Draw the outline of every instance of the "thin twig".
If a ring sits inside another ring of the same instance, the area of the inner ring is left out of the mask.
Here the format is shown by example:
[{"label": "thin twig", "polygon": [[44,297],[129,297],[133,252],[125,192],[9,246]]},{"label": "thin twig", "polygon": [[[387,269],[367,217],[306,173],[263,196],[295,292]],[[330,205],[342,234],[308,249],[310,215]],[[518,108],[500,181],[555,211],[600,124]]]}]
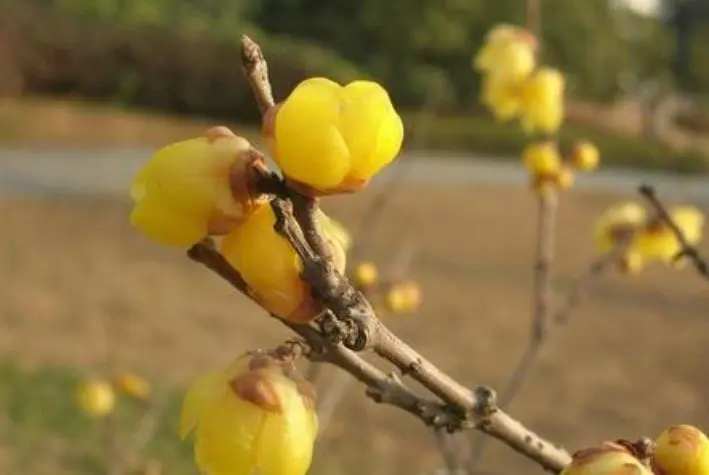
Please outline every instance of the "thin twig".
[{"label": "thin twig", "polygon": [[655,188],[649,185],[643,185],[639,187],[639,192],[646,200],[655,211],[659,219],[665,222],[676,238],[680,245],[680,253],[674,258],[677,260],[684,257],[689,258],[697,272],[705,278],[709,279],[709,264],[696,247],[689,243],[685,235],[672,218],[670,214],[657,195]]},{"label": "thin twig", "polygon": [[[626,250],[629,241],[621,243],[613,250],[596,258],[589,266],[584,275],[577,279],[566,294],[562,303],[549,319],[549,325],[539,339],[530,339],[526,348],[501,393],[500,400],[500,406],[505,407],[509,406],[530,374],[541,353],[541,351],[546,344],[551,333],[558,328],[567,324],[574,311],[582,301],[583,297],[592,290],[595,283],[607,270],[613,266]],[[487,440],[478,436],[472,445],[471,456],[469,462],[469,474],[477,473],[477,468],[484,452]]]}]

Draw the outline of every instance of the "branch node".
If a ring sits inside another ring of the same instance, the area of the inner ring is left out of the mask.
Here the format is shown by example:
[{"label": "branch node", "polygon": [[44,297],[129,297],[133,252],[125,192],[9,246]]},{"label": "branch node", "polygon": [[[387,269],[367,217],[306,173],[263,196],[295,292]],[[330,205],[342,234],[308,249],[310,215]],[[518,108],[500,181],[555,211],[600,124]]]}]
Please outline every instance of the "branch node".
[{"label": "branch node", "polygon": [[475,400],[477,401],[474,410],[475,414],[483,421],[495,414],[499,409],[497,402],[497,396],[495,391],[491,388],[487,386],[479,386],[474,389]]}]

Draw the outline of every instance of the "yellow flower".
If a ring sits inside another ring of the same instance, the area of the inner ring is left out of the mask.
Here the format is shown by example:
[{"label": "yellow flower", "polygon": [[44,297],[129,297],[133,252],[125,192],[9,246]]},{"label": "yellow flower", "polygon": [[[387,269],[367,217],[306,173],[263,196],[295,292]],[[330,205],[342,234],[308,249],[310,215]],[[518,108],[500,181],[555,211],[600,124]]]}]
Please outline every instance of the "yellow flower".
[{"label": "yellow flower", "polygon": [[[302,270],[302,262],[288,241],[277,233],[273,228],[276,218],[271,206],[266,203],[258,207],[247,220],[223,238],[220,246],[221,252],[227,260],[241,275],[248,285],[251,297],[268,311],[290,321],[303,323],[313,318],[323,309],[321,305],[313,299],[310,288],[300,277]],[[334,231],[328,217],[320,211],[318,217],[323,234],[330,244],[336,269],[341,273],[345,271],[346,255],[341,235]]]},{"label": "yellow flower", "polygon": [[378,270],[376,266],[373,262],[362,262],[357,264],[353,272],[353,278],[355,285],[361,288],[366,288],[370,287],[376,283],[378,279]]},{"label": "yellow flower", "polygon": [[127,395],[136,399],[143,400],[147,400],[150,396],[151,390],[150,383],[136,374],[128,372],[121,372],[114,376],[113,380],[115,387]]},{"label": "yellow flower", "polygon": [[254,167],[263,166],[262,158],[256,154],[247,140],[235,135],[226,127],[216,127],[207,131],[204,136],[172,144],[158,150],[136,175],[132,182],[130,190],[135,206],[131,215],[131,223],[147,236],[161,244],[183,247],[189,247],[210,234],[223,234],[242,221],[259,201],[250,186]]},{"label": "yellow flower", "polygon": [[549,140],[533,142],[525,147],[522,153],[522,159],[525,166],[531,174],[539,176],[550,176],[558,174],[561,167],[561,157],[556,142]]},{"label": "yellow flower", "polygon": [[[681,250],[681,245],[672,230],[663,222],[657,222],[650,225],[642,232],[637,235],[635,244],[639,252],[648,260],[657,260],[667,263],[672,263]],[[700,211],[692,207],[678,207],[670,211],[670,217],[679,228],[690,245],[697,245],[701,239],[704,218]]]},{"label": "yellow flower", "polygon": [[264,355],[243,355],[226,368],[208,373],[197,379],[184,397],[180,423],[180,434],[183,439],[194,430],[196,463],[203,472],[212,475],[248,475],[256,470],[263,475],[304,475],[310,466],[314,443],[318,430],[318,422],[314,407],[314,393],[311,386],[294,376],[292,366]]},{"label": "yellow flower", "polygon": [[630,453],[623,447],[617,444],[609,442],[605,442],[599,446],[581,450],[573,454],[571,463],[562,470],[560,475],[652,475],[652,471]]},{"label": "yellow flower", "polygon": [[393,313],[400,314],[410,313],[417,310],[421,303],[421,291],[419,285],[412,281],[406,281],[393,285],[388,291],[385,298],[386,308]]},{"label": "yellow flower", "polygon": [[523,28],[507,24],[500,24],[490,30],[482,47],[474,58],[473,65],[476,70],[504,81],[517,82],[526,78],[535,69],[536,40],[533,35]]},{"label": "yellow flower", "polygon": [[[270,128],[274,136],[267,139],[275,159],[290,180],[301,185],[306,192],[316,195],[359,190],[365,186],[371,178],[392,161],[400,151],[404,134],[403,123],[393,106],[386,90],[377,83],[369,81],[355,81],[343,86],[328,79],[317,77],[301,82],[275,112],[275,126]],[[267,134],[270,127],[264,127]]]},{"label": "yellow flower", "polygon": [[660,471],[664,475],[709,475],[709,439],[700,429],[689,425],[677,425],[667,429],[656,439],[652,457],[652,462]]},{"label": "yellow flower", "polygon": [[597,168],[600,161],[600,153],[597,147],[591,142],[584,140],[578,141],[573,145],[571,156],[571,161],[578,170],[587,172],[595,170]]},{"label": "yellow flower", "polygon": [[575,179],[574,171],[571,167],[565,164],[560,167],[557,173],[553,176],[554,182],[558,189],[565,190],[569,189],[573,186]]},{"label": "yellow flower", "polygon": [[595,226],[595,241],[599,252],[604,253],[611,251],[630,233],[634,233],[645,226],[647,221],[647,213],[645,207],[638,203],[634,202],[625,202],[613,206],[607,209],[598,219]]},{"label": "yellow flower", "polygon": [[77,402],[80,408],[84,413],[93,418],[101,418],[111,413],[115,406],[115,395],[112,386],[106,381],[99,379],[91,379],[81,383],[77,390]]},{"label": "yellow flower", "polygon": [[557,70],[547,67],[543,67],[535,71],[524,83],[522,89],[522,106],[521,119],[523,127],[529,133],[538,132],[548,134],[555,134],[560,127],[564,117],[564,97],[565,81],[563,75]]},{"label": "yellow flower", "polygon": [[488,108],[496,119],[502,121],[507,121],[518,117],[522,110],[522,90],[520,85],[516,83],[503,80],[493,76],[486,76],[482,78],[481,103]]}]

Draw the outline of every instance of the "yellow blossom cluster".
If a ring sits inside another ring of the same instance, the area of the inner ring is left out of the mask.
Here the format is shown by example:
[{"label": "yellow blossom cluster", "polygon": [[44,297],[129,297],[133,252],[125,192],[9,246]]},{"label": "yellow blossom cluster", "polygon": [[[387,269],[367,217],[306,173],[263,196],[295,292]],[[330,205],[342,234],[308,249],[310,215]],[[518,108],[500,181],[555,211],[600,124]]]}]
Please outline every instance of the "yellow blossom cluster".
[{"label": "yellow blossom cluster", "polygon": [[[218,238],[219,251],[241,275],[248,287],[249,295],[266,310],[290,321],[301,323],[310,320],[322,311],[322,306],[313,298],[311,290],[301,278],[302,263],[288,242],[274,230],[276,219],[269,197],[258,190],[258,180],[268,172],[263,156],[246,140],[225,127],[214,127],[200,137],[169,145],[157,151],[137,173],[131,185],[131,194],[135,203],[131,218],[132,224],[148,237],[161,244],[187,248],[210,236]],[[372,81],[355,81],[343,86],[328,79],[317,77],[301,82],[284,101],[272,107],[265,115],[262,129],[265,142],[289,185],[303,194],[314,196],[351,192],[361,189],[399,153],[403,140],[403,125],[384,87]],[[345,272],[347,251],[351,240],[345,228],[319,210],[316,218],[334,259],[335,269]]]},{"label": "yellow blossom cluster", "polygon": [[600,161],[600,152],[594,144],[586,140],[576,140],[566,153],[562,153],[556,140],[549,138],[528,143],[522,153],[522,160],[532,179],[532,185],[535,190],[542,191],[549,187],[563,190],[571,188],[574,182],[576,172],[586,172],[593,171],[598,165]]},{"label": "yellow blossom cluster", "polygon": [[253,352],[241,356],[224,368],[204,374],[193,383],[184,398],[180,422],[180,433],[183,438],[194,432],[196,462],[203,473],[211,475],[248,475],[256,471],[263,475],[304,475],[310,466],[314,443],[318,430],[313,387],[297,376],[292,363],[283,361],[262,352]]},{"label": "yellow blossom cluster", "polygon": [[[623,272],[631,274],[638,273],[646,262],[658,261],[678,267],[683,264],[685,260],[675,260],[681,250],[681,244],[668,224],[651,213],[641,204],[633,201],[620,203],[610,207],[599,216],[595,228],[595,238],[597,249],[603,253],[609,252],[619,246],[625,246],[625,250],[619,261],[620,268]],[[697,209],[690,206],[678,206],[669,211],[670,217],[690,245],[695,245],[701,240],[704,223],[704,215]]]},{"label": "yellow blossom cluster", "polygon": [[709,475],[709,439],[700,429],[689,425],[677,425],[668,428],[655,439],[648,463],[640,459],[624,444],[613,442],[605,442],[595,447],[581,450],[575,453],[570,464],[564,468],[560,475],[626,475],[632,473],[636,475]]},{"label": "yellow blossom cluster", "polygon": [[536,59],[538,46],[537,39],[527,30],[511,24],[499,24],[491,29],[486,36],[484,44],[472,61],[474,68],[482,74],[482,103],[488,107],[496,118],[506,121],[518,118],[527,133],[536,133],[550,135],[557,132],[564,118],[564,98],[565,78],[558,70],[544,66],[539,66]]},{"label": "yellow blossom cluster", "polygon": [[508,24],[499,24],[489,31],[481,48],[473,60],[473,67],[482,74],[481,101],[499,121],[519,119],[524,130],[539,137],[527,145],[522,153],[523,162],[530,174],[533,189],[541,193],[557,189],[568,189],[573,185],[576,172],[588,172],[596,169],[600,160],[600,153],[594,144],[587,140],[578,140],[563,152],[555,137],[563,122],[565,114],[565,79],[561,72],[555,69],[537,64],[538,40],[524,28]]}]

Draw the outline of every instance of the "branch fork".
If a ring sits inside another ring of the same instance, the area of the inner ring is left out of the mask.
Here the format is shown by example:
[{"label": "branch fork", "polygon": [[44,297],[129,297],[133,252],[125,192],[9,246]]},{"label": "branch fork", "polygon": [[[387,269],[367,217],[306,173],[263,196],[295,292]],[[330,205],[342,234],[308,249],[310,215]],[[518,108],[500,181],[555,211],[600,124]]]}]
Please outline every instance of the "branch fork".
[{"label": "branch fork", "polygon": [[[304,354],[308,359],[334,364],[367,386],[366,394],[376,402],[395,406],[410,413],[429,426],[451,432],[474,428],[503,441],[514,450],[533,460],[546,469],[558,472],[571,461],[571,455],[567,451],[533,433],[498,407],[494,390],[484,386],[471,391],[443,372],[391,332],[378,318],[365,296],[334,268],[327,243],[317,224],[318,199],[302,194],[275,173],[261,168],[256,179],[256,191],[272,196],[270,203],[276,216],[275,230],[289,242],[303,263],[302,279],[309,284],[315,296],[327,308],[320,316],[308,324],[296,324],[281,320],[304,340],[309,348]],[[248,79],[263,116],[275,106],[269,81],[267,64],[258,45],[245,36],[242,40],[242,59],[244,74]],[[244,294],[249,295],[248,286],[238,272],[229,265],[208,239],[190,248],[187,255],[216,273]],[[385,372],[363,359],[359,352],[369,350],[395,367],[399,374]],[[401,379],[405,376],[415,380],[435,397],[429,400],[417,394]]]}]

